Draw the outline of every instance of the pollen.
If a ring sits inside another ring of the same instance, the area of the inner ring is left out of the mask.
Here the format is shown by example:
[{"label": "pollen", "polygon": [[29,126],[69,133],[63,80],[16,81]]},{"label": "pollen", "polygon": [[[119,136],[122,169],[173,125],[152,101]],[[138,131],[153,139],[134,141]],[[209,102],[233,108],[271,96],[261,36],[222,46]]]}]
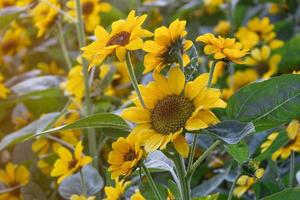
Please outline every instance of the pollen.
[{"label": "pollen", "polygon": [[152,123],[152,128],[159,133],[166,134],[174,133],[175,132],[179,130],[185,126],[186,122],[190,117],[195,109],[195,108],[192,102],[187,99],[186,97],[178,95],[169,95],[159,101],[152,111],[151,115]]},{"label": "pollen", "polygon": [[130,33],[125,31],[123,31],[118,33],[114,35],[113,35],[107,43],[106,46],[117,45],[125,46],[126,45],[129,43],[130,35]]}]

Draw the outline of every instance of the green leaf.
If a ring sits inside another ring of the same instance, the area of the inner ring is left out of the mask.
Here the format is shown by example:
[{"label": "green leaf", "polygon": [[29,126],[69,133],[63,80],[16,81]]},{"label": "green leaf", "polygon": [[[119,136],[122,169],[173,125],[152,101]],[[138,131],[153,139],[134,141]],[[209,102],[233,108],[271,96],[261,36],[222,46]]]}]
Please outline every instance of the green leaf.
[{"label": "green leaf", "polygon": [[226,148],[227,152],[240,164],[242,164],[249,159],[249,151],[248,146],[245,141],[242,141],[237,144],[229,145],[226,146]]},{"label": "green leaf", "polygon": [[262,161],[266,159],[271,157],[273,153],[281,147],[285,145],[285,144],[289,142],[289,139],[285,131],[281,131],[277,137],[268,149],[262,153],[258,155],[255,159],[256,160],[261,162]]},{"label": "green leaf", "polygon": [[203,197],[198,197],[192,199],[194,200],[217,200],[219,197],[219,193],[215,194],[214,194]]},{"label": "green leaf", "polygon": [[227,109],[227,115],[229,119],[238,120],[244,122],[252,122],[255,126],[256,131],[259,132],[284,124],[300,116],[300,75],[293,74],[289,74],[272,78],[262,82],[254,83],[242,88],[229,99]]},{"label": "green leaf", "polygon": [[38,132],[33,136],[36,136],[58,132],[66,130],[77,129],[98,128],[109,128],[123,130],[127,130],[129,131],[130,129],[127,123],[119,116],[114,114],[108,113],[99,113],[97,114],[91,115],[84,118],[78,120],[73,123],[54,128],[44,131]]},{"label": "green leaf", "polygon": [[223,121],[217,124],[203,130],[206,133],[212,135],[212,136],[217,138],[228,144],[235,144],[242,140],[243,138],[251,133],[255,132],[254,124],[250,123],[245,123],[233,120],[229,120],[227,121]]},{"label": "green leaf", "polygon": [[280,192],[273,194],[262,199],[260,200],[284,200],[282,199],[287,200],[294,200],[299,199],[300,193],[300,188],[289,188],[291,189],[286,189]]}]

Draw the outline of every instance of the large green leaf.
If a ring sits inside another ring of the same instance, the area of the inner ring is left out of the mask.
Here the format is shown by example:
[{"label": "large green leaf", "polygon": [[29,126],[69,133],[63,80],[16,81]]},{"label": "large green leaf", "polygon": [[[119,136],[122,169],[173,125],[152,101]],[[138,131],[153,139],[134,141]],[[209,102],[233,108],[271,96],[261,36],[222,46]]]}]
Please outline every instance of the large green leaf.
[{"label": "large green leaf", "polygon": [[273,194],[262,199],[260,200],[284,200],[282,199],[287,200],[295,200],[299,199],[300,193],[300,188],[289,188],[291,189],[286,189],[280,192]]},{"label": "large green leaf", "polygon": [[288,122],[295,118],[300,117],[300,75],[293,74],[289,74],[272,78],[262,82],[249,85],[241,89],[229,99],[227,109],[227,115],[229,119],[245,122],[252,122],[255,126],[257,132],[263,131],[280,125]]},{"label": "large green leaf", "polygon": [[33,136],[38,136],[40,135],[53,133],[67,130],[76,129],[98,128],[108,128],[120,130],[125,130],[130,131],[130,129],[127,123],[119,116],[114,114],[108,113],[99,113],[97,114],[91,115],[84,118],[78,120],[73,123],[65,125],[50,129],[45,131],[38,132]]}]

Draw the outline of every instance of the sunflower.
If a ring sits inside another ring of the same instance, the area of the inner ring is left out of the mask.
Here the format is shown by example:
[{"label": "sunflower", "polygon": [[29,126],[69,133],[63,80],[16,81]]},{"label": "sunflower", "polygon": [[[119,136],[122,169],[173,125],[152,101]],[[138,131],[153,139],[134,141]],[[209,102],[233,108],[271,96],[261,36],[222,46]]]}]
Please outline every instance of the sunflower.
[{"label": "sunflower", "polygon": [[[83,19],[85,23],[85,28],[87,32],[93,32],[96,26],[101,23],[101,19],[99,14],[102,12],[109,12],[111,9],[111,5],[108,3],[104,2],[100,2],[97,0],[81,0],[80,3],[81,3]],[[67,3],[67,7],[71,9],[69,12],[70,16],[76,17],[76,4],[74,0],[69,0]]]},{"label": "sunflower", "polygon": [[125,176],[125,177],[129,176],[132,172],[138,165],[144,156],[144,151],[140,146],[140,145],[136,139],[136,137],[128,136],[130,137],[124,138],[122,137],[118,138],[118,140],[112,144],[112,148],[113,150],[109,153],[108,158],[108,162],[110,165],[109,169],[107,170],[111,172],[111,178],[114,179],[120,176]]},{"label": "sunflower", "polygon": [[119,181],[119,180],[117,177],[115,180],[115,186],[106,186],[104,189],[106,197],[104,200],[117,200],[122,199],[124,193],[126,188],[130,185],[130,182],[128,181],[125,182],[124,180]]},{"label": "sunflower", "polygon": [[182,58],[183,66],[185,66],[191,61],[186,51],[194,44],[189,40],[185,40],[184,36],[185,37],[187,33],[185,30],[186,21],[180,21],[177,19],[172,22],[168,28],[164,26],[157,28],[154,33],[154,41],[146,41],[142,49],[147,52],[144,59],[144,65],[145,67],[144,74],[149,72],[154,69],[158,71],[158,72],[162,70],[165,66],[181,62],[179,59],[180,55]]},{"label": "sunflower", "polygon": [[92,158],[88,156],[82,155],[83,148],[81,140],[76,146],[75,148],[74,157],[72,154],[69,150],[64,147],[60,147],[57,152],[59,157],[59,159],[55,161],[54,167],[52,171],[51,172],[51,176],[55,177],[60,176],[58,179],[57,183],[59,184],[67,177],[77,172],[83,167],[88,164],[92,161]]},{"label": "sunflower", "polygon": [[6,99],[8,94],[9,94],[10,90],[5,86],[3,82],[4,78],[0,72],[0,99]]},{"label": "sunflower", "polygon": [[241,175],[243,176],[240,176],[237,182],[237,184],[233,192],[233,195],[239,198],[252,187],[252,185],[256,182],[256,178],[245,175]]},{"label": "sunflower", "polygon": [[[12,163],[8,163],[6,166],[5,170],[0,170],[0,185],[4,187],[7,188],[14,188],[14,189],[8,192],[2,193],[0,193],[0,200],[14,200],[21,199],[21,188],[29,183],[30,174],[26,167],[22,165],[16,165]],[[0,188],[3,189],[2,187]]]},{"label": "sunflower", "polygon": [[134,194],[130,197],[130,200],[146,200],[138,189],[136,189]]},{"label": "sunflower", "polygon": [[219,98],[221,94],[220,90],[213,88],[207,88],[208,74],[206,73],[199,76],[193,81],[187,82],[185,85],[185,77],[182,71],[177,66],[170,69],[167,78],[157,72],[154,73],[154,81],[149,83],[147,86],[140,86],[140,90],[146,106],[144,108],[137,100],[134,102],[136,106],[127,108],[123,111],[122,116],[127,120],[136,123],[137,125],[133,130],[131,134],[137,134],[146,151],[151,152],[158,149],[165,149],[168,143],[172,142],[175,148],[182,156],[187,157],[189,152],[189,147],[183,135],[181,135],[184,129],[191,131],[202,129],[207,127],[211,124],[215,124],[220,120],[209,110],[212,108],[226,108],[226,103]]},{"label": "sunflower", "polygon": [[264,45],[261,49],[257,48],[253,49],[250,54],[245,60],[245,64],[251,66],[255,67],[256,70],[259,76],[265,79],[269,78],[273,75],[278,71],[278,64],[280,63],[281,59],[281,55],[277,54],[275,54],[271,56],[271,48],[268,46]]},{"label": "sunflower", "polygon": [[54,24],[59,13],[58,14],[58,9],[60,9],[60,5],[58,1],[59,0],[49,0],[49,3],[56,7],[57,7],[57,9],[50,7],[50,5],[46,2],[41,1],[35,6],[31,12],[30,12],[33,17],[34,25],[38,30],[37,37],[39,37],[43,36],[50,27]]},{"label": "sunflower", "polygon": [[201,42],[205,44],[204,50],[205,54],[209,55],[213,55],[215,60],[231,61],[238,64],[244,63],[241,60],[244,56],[248,54],[248,49],[244,49],[242,48],[242,44],[240,42],[236,42],[236,38],[224,38],[220,36],[216,37],[212,34],[211,33],[207,33],[205,34],[200,36],[196,38],[196,42]]},{"label": "sunflower", "polygon": [[115,53],[119,61],[124,61],[125,57],[126,51],[131,51],[141,49],[143,46],[143,42],[142,38],[151,36],[153,34],[146,30],[141,27],[145,20],[148,15],[136,16],[134,10],[129,13],[129,14],[126,20],[120,20],[113,22],[111,26],[112,30],[110,34],[101,26],[97,26],[95,30],[96,41],[87,46],[81,49],[84,51],[83,55],[90,63],[89,68],[102,63],[105,58]]},{"label": "sunflower", "polygon": [[[286,129],[286,133],[289,139],[289,142],[285,145],[276,151],[272,154],[272,160],[276,160],[280,157],[284,160],[285,160],[290,156],[292,152],[299,152],[300,154],[300,122],[297,120],[292,120],[294,121],[290,122]],[[261,147],[261,151],[263,152],[267,150],[276,139],[277,138],[279,134],[278,132],[275,132],[273,133],[267,137],[267,141],[262,144]]]}]

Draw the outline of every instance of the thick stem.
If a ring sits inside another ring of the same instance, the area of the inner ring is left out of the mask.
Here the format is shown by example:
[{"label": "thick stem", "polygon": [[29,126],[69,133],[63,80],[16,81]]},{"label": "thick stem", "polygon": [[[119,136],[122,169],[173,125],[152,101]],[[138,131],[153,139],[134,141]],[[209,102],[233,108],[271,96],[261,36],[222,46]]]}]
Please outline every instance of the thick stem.
[{"label": "thick stem", "polygon": [[[82,58],[83,73],[84,77],[85,97],[85,115],[91,115],[92,113],[92,107],[90,93],[89,84],[89,80],[88,65],[86,60]],[[78,39],[80,49],[81,48],[86,45],[85,44],[85,33],[83,21],[82,16],[82,10],[80,0],[76,0],[76,8],[77,24],[76,24]],[[93,165],[98,171],[98,161],[97,152],[96,137],[94,129],[89,129],[87,135],[88,135],[88,139],[89,153],[92,157],[93,159]]]},{"label": "thick stem", "polygon": [[289,181],[289,188],[292,188],[294,183],[295,169],[295,153],[293,150],[291,155],[290,162],[290,166]]},{"label": "thick stem", "polygon": [[208,89],[209,88],[212,86],[212,82],[213,76],[215,69],[217,61],[215,60],[214,60],[210,69],[209,73],[209,77],[207,85]]},{"label": "thick stem", "polygon": [[130,56],[130,54],[128,51],[126,54],[126,64],[128,71],[131,81],[132,84],[136,92],[140,102],[144,108],[145,107],[146,107],[141,94],[139,89],[138,84],[134,71]]},{"label": "thick stem", "polygon": [[178,60],[181,71],[184,72],[184,68],[183,63],[182,54],[180,50],[179,50],[177,54],[178,54]]},{"label": "thick stem", "polygon": [[160,194],[158,188],[157,188],[155,183],[152,177],[150,172],[146,166],[143,163],[141,164],[147,178],[150,184],[151,188],[155,194],[158,200],[163,200],[163,199]]},{"label": "thick stem", "polygon": [[231,186],[230,191],[228,196],[228,200],[232,200],[233,194],[234,189],[237,182],[240,176],[240,174],[238,174],[235,179],[232,185]]},{"label": "thick stem", "polygon": [[72,64],[69,56],[68,53],[66,46],[65,41],[62,30],[61,24],[59,22],[58,25],[58,29],[59,41],[61,49],[63,53],[64,58],[67,66],[69,70],[72,68]]},{"label": "thick stem", "polygon": [[188,182],[188,179],[186,177],[186,172],[184,162],[181,156],[175,151],[174,159],[173,160],[177,171],[178,177],[180,181],[181,185],[180,184],[181,190],[182,200],[190,200],[191,198],[190,190]]},{"label": "thick stem", "polygon": [[188,173],[188,177],[191,177],[197,168],[208,155],[222,142],[219,140],[218,140],[216,141],[201,155],[192,166],[189,172]]}]

